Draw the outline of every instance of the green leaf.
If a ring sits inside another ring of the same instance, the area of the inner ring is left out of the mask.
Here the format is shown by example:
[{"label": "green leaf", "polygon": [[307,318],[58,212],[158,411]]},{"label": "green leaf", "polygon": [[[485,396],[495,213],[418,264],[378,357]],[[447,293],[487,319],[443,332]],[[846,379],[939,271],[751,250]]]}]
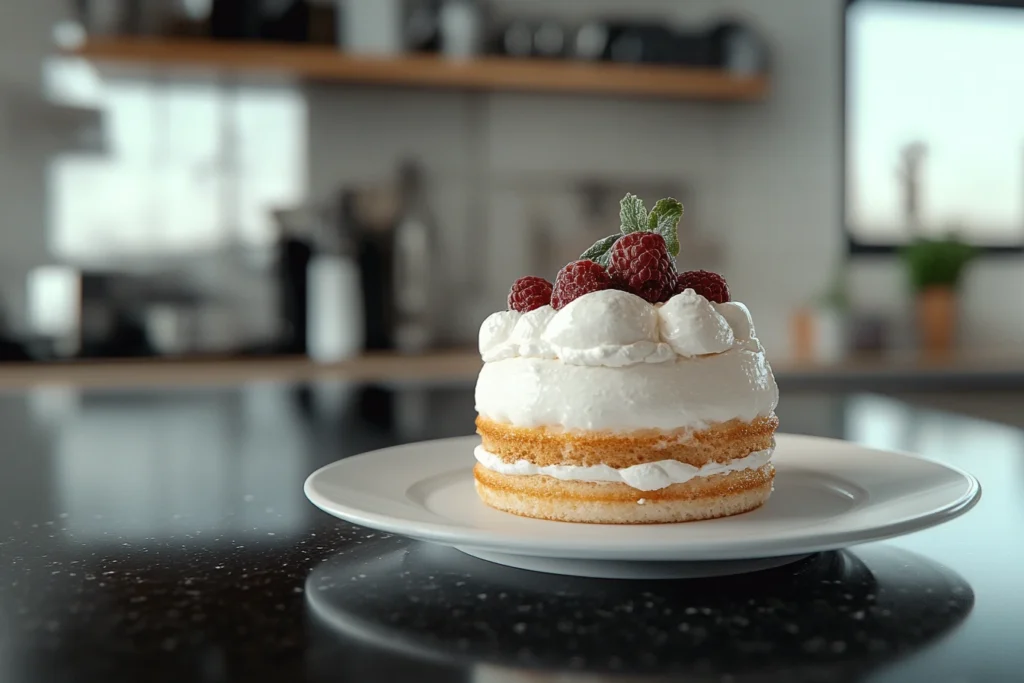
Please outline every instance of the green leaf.
[{"label": "green leaf", "polygon": [[628,234],[634,232],[647,230],[648,216],[647,212],[642,200],[634,194],[627,193],[620,203],[620,214],[621,230],[622,234]]},{"label": "green leaf", "polygon": [[581,255],[580,260],[591,260],[603,266],[607,266],[610,255],[611,248],[615,242],[622,234],[615,234],[601,239],[596,242]]},{"label": "green leaf", "polygon": [[919,291],[932,286],[956,287],[968,265],[976,255],[977,251],[975,247],[965,243],[955,236],[948,236],[940,239],[917,239],[903,249],[902,254],[907,264],[913,288]]},{"label": "green leaf", "polygon": [[678,225],[683,213],[682,203],[673,198],[665,198],[658,201],[650,213],[647,229],[663,236],[669,252],[672,256],[677,256],[680,249],[678,238]]}]

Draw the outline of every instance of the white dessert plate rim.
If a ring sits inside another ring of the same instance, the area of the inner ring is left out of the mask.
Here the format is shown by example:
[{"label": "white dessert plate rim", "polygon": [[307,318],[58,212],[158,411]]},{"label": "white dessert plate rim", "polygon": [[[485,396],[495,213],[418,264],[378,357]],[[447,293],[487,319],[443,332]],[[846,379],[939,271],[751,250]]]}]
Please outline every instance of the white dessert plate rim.
[{"label": "white dessert plate rim", "polygon": [[478,499],[472,486],[473,449],[480,441],[474,436],[420,442],[386,448],[339,460],[310,474],[303,487],[308,500],[326,513],[362,526],[463,549],[552,558],[629,561],[717,561],[789,556],[828,550],[894,537],[940,524],[967,512],[980,498],[981,486],[975,477],[957,468],[911,454],[870,448],[844,441],[804,435],[776,434],[776,492],[762,508],[733,517],[681,524],[619,525],[574,524],[523,518],[491,509]]}]

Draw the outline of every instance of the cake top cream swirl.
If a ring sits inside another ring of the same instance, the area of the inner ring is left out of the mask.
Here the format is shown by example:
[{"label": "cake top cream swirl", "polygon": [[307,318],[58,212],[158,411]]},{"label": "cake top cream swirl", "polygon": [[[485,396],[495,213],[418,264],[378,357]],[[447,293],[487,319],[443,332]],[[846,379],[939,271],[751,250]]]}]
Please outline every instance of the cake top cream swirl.
[{"label": "cake top cream swirl", "polygon": [[663,304],[652,305],[638,296],[618,290],[605,290],[584,295],[557,311],[549,306],[543,306],[525,314],[514,311],[497,312],[487,318],[480,329],[479,347],[483,360],[488,363],[511,358],[558,358],[564,363],[575,365],[621,367],[642,363],[657,363],[721,353],[737,347],[759,350],[749,312],[741,302],[713,303],[689,288]]}]

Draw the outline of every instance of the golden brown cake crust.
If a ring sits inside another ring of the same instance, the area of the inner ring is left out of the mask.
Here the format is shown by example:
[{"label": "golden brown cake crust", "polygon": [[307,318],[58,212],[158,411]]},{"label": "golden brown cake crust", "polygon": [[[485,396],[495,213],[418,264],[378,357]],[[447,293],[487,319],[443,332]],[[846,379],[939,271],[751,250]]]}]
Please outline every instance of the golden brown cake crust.
[{"label": "golden brown cake crust", "polygon": [[510,463],[523,460],[539,465],[606,465],[617,469],[662,460],[674,460],[700,467],[710,462],[727,462],[773,446],[779,419],[774,414],[747,422],[737,420],[721,423],[701,431],[679,430],[668,432],[649,430],[627,433],[597,432],[560,432],[539,428],[527,428],[498,423],[478,415],[476,424],[484,449]]},{"label": "golden brown cake crust", "polygon": [[694,479],[653,491],[640,491],[625,484],[566,481],[543,475],[502,475],[477,465],[474,470],[476,489],[482,500],[493,508],[523,516],[556,521],[624,524],[682,522],[716,518],[746,512],[762,505],[771,494],[775,471],[774,466],[769,463],[760,468]]}]

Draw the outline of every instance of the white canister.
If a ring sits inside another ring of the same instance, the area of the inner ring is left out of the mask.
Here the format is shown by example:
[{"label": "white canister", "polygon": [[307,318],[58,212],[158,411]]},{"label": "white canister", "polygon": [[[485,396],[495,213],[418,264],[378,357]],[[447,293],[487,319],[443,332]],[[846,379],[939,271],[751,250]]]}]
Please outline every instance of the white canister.
[{"label": "white canister", "polygon": [[481,10],[478,4],[469,0],[446,0],[440,14],[440,30],[442,51],[445,57],[452,59],[468,59],[476,56],[480,51],[482,40],[482,23]]},{"label": "white canister", "polygon": [[354,54],[385,56],[399,54],[404,51],[403,38],[403,4],[401,0],[338,0],[338,19],[340,23],[338,34],[341,40],[341,49]]},{"label": "white canister", "polygon": [[350,258],[343,256],[321,254],[313,257],[309,264],[307,274],[308,298],[307,325],[307,353],[312,360],[322,363],[336,362],[358,355],[364,346],[364,322],[360,275],[357,264]]}]

